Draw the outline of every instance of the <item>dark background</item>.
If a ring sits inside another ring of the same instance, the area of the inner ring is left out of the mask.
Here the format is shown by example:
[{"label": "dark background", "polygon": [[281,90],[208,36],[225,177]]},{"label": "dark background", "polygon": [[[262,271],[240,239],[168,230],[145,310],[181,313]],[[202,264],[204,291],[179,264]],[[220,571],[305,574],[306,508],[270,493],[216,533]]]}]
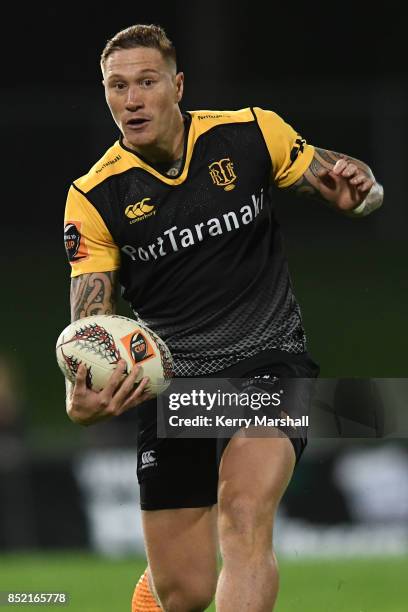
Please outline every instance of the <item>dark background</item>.
[{"label": "dark background", "polygon": [[69,320],[69,271],[63,248],[62,231],[65,196],[71,181],[86,173],[118,135],[105,103],[98,60],[107,39],[123,28],[136,23],[159,23],[177,46],[180,70],[185,71],[186,85],[182,109],[232,109],[253,105],[275,110],[312,144],[360,158],[371,166],[386,192],[384,207],[369,219],[348,220],[318,204],[279,193],[276,197],[277,214],[282,224],[295,292],[302,306],[311,354],[321,363],[323,376],[406,377],[408,370],[406,363],[407,261],[406,147],[407,135],[406,25],[401,16],[402,3],[383,3],[376,9],[353,4],[269,5],[267,13],[253,2],[187,3],[152,3],[152,8],[100,2],[47,7],[38,4],[16,9],[5,18],[2,35],[1,95],[2,161],[2,313],[1,354],[15,374],[14,390],[18,394],[29,443],[42,448],[74,445],[81,433],[65,416],[63,379],[56,365],[54,349],[56,339]]}]

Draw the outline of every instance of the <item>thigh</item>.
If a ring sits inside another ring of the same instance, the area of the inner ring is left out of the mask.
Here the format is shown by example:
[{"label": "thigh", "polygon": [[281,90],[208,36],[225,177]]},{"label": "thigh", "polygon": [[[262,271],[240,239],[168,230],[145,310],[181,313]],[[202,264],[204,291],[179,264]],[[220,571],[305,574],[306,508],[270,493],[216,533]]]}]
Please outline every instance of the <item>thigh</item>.
[{"label": "thigh", "polygon": [[143,511],[142,516],[146,550],[155,586],[162,593],[184,585],[190,585],[191,590],[198,590],[205,585],[208,590],[215,590],[217,578],[217,548],[216,525],[216,506],[203,508],[188,508],[168,510],[148,511]]},{"label": "thigh", "polygon": [[[280,400],[278,405],[260,406],[258,401],[256,412],[252,408],[252,399],[249,404],[244,416],[254,420],[255,413],[260,421],[263,416],[267,419],[277,419],[282,421],[277,425],[281,436],[290,440],[298,463],[307,444],[308,418],[316,380],[319,371],[318,367],[307,354],[295,355],[285,354],[281,351],[276,351],[270,355],[270,363],[253,369],[242,363],[240,372],[237,366],[231,373],[234,377],[232,381],[242,394],[259,400],[260,395],[278,396]],[[219,438],[217,445],[218,464],[229,441],[229,438]],[[269,436],[268,431],[256,426],[247,435],[254,437]],[[235,378],[238,374],[241,378]]]},{"label": "thigh", "polygon": [[217,441],[213,439],[157,438],[156,404],[153,400],[138,407],[138,461],[137,472],[140,489],[141,508],[146,511],[209,507],[217,503],[217,485],[218,477],[217,454]]},{"label": "thigh", "polygon": [[219,471],[219,490],[218,497],[220,515],[225,511],[241,514],[244,521],[248,517],[251,521],[268,517],[273,519],[274,514],[292,476],[296,460],[294,449],[290,439],[277,432],[276,438],[271,435],[265,437],[245,437],[239,432],[228,441],[221,459]]}]

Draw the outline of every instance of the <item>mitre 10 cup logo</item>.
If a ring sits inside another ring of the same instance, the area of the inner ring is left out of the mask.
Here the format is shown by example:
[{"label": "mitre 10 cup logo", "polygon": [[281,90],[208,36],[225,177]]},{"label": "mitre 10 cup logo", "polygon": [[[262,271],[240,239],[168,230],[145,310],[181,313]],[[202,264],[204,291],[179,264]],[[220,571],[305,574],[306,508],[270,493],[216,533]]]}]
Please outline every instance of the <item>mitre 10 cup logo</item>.
[{"label": "mitre 10 cup logo", "polygon": [[64,238],[66,253],[70,262],[75,262],[86,259],[89,255],[85,240],[81,233],[81,222],[75,221],[69,221],[65,224],[64,231]]},{"label": "mitre 10 cup logo", "polygon": [[209,169],[211,178],[214,184],[218,186],[223,187],[225,191],[229,191],[235,188],[234,182],[237,178],[233,168],[233,162],[228,158],[224,158],[209,165]]},{"label": "mitre 10 cup logo", "polygon": [[140,331],[135,331],[120,339],[125,347],[129,355],[134,363],[139,363],[147,360],[155,356],[155,352],[152,346],[146,336]]}]

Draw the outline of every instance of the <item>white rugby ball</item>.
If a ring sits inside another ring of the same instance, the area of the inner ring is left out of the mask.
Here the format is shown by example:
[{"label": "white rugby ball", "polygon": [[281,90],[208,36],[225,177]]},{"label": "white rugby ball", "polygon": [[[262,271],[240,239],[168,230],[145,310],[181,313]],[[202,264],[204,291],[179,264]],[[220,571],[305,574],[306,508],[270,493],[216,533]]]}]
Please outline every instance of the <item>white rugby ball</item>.
[{"label": "white rugby ball", "polygon": [[57,363],[66,378],[74,383],[78,367],[83,362],[86,366],[88,371],[87,378],[88,387],[98,391],[104,388],[120,359],[126,360],[128,373],[136,363],[141,367],[137,382],[141,380],[144,376],[148,376],[150,380],[147,386],[148,391],[157,395],[162,392],[169,386],[173,371],[173,362],[171,354],[164,341],[159,338],[154,332],[141,322],[117,315],[96,315],[77,320],[66,327],[59,336],[56,346]]}]

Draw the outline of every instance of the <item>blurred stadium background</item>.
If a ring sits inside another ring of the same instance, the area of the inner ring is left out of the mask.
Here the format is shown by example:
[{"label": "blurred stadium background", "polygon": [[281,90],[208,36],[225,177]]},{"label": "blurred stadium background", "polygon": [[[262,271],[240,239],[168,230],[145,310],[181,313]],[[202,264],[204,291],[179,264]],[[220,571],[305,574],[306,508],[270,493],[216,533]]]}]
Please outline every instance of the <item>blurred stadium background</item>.
[{"label": "blurred stadium background", "polygon": [[[69,273],[62,244],[62,217],[69,182],[85,173],[117,136],[100,87],[99,54],[107,38],[132,23],[161,23],[177,46],[180,68],[187,74],[183,109],[259,106],[277,111],[313,144],[359,157],[371,165],[386,189],[385,208],[366,220],[350,221],[320,206],[279,193],[276,197],[277,216],[282,224],[295,292],[302,306],[311,354],[321,363],[323,378],[374,378],[386,413],[403,414],[408,399],[407,336],[407,230],[406,181],[408,117],[404,22],[398,18],[398,3],[389,2],[376,13],[353,4],[351,12],[326,5],[280,7],[267,19],[250,2],[224,2],[209,6],[192,2],[132,10],[99,3],[81,8],[31,5],[5,19],[0,106],[3,141],[2,271],[3,287],[0,362],[0,590],[65,590],[71,594],[71,609],[85,612],[128,609],[129,596],[144,564],[135,470],[135,438],[131,415],[113,423],[81,430],[65,417],[63,380],[55,361],[53,344],[68,320]],[[277,548],[283,569],[279,611],[313,612],[402,612],[407,609],[408,495],[408,434],[398,421],[382,439],[317,438],[312,440],[284,499],[276,530]]]}]

